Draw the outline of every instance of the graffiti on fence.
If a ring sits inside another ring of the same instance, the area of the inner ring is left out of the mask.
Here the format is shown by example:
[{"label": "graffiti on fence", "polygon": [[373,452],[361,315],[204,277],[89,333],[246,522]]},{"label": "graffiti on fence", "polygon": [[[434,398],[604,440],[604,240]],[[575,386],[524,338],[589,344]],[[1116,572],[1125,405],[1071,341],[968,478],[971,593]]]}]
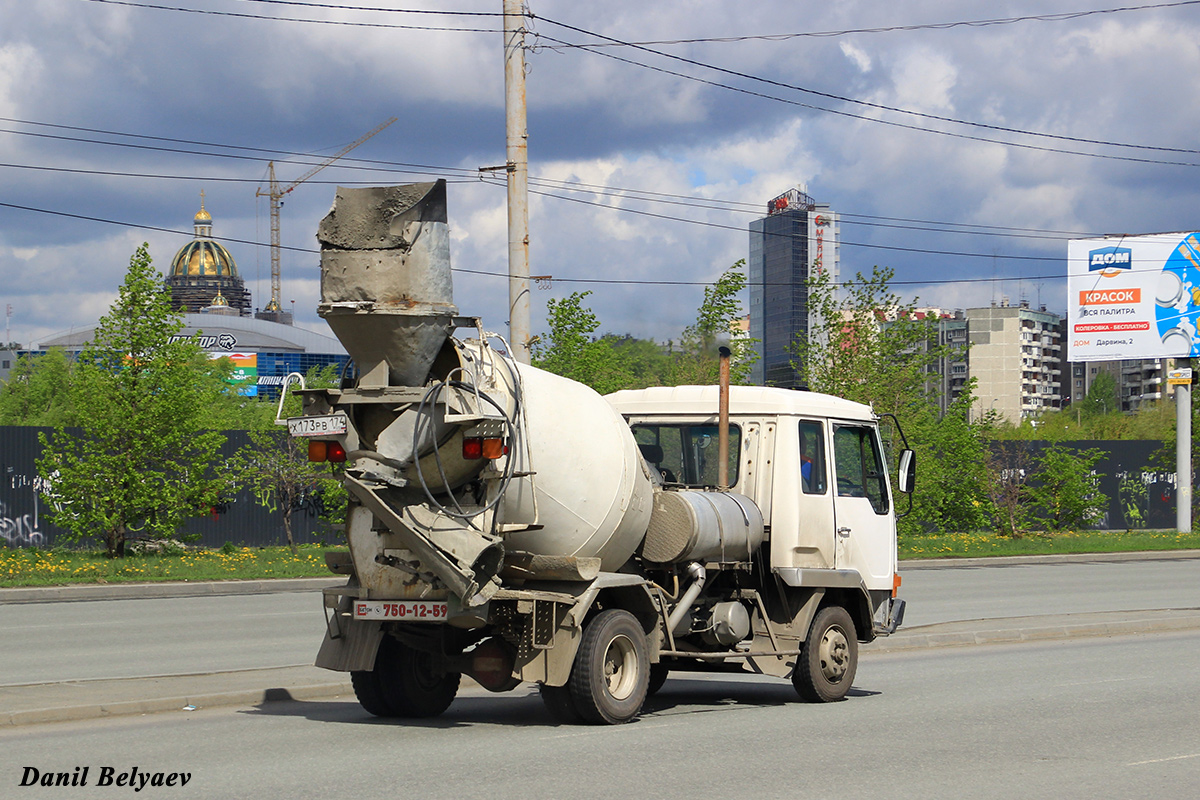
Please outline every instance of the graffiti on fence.
[{"label": "graffiti on fence", "polygon": [[6,503],[0,500],[0,536],[4,541],[6,546],[11,548],[37,546],[45,546],[47,537],[39,529],[36,511],[32,514],[10,514],[10,509]]}]

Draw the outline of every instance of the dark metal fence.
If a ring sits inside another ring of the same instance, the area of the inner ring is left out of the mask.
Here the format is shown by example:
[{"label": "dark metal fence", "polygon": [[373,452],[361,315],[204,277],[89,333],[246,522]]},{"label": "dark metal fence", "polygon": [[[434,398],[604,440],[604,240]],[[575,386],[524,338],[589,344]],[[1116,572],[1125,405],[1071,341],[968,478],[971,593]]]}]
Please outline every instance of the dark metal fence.
[{"label": "dark metal fence", "polygon": [[[38,432],[51,433],[47,428],[0,426],[0,546],[15,547],[31,546],[48,547],[59,541],[64,531],[50,522],[45,499],[39,491],[43,485],[34,463],[41,453]],[[250,546],[280,545],[287,543],[281,508],[270,509],[260,503],[249,490],[241,489],[234,497],[207,516],[189,520],[182,533],[200,535],[196,543],[218,548],[227,542]],[[292,517],[293,537],[297,543],[333,543],[340,540],[340,534],[319,518],[322,506],[320,496],[309,496],[298,499]],[[231,431],[222,450],[222,456],[229,456],[248,443],[248,438],[243,431]]]},{"label": "dark metal fence", "polygon": [[1096,449],[1104,454],[1094,467],[1099,479],[1100,491],[1108,497],[1108,508],[1102,519],[1093,527],[1103,530],[1118,530],[1152,528],[1174,529],[1175,525],[1176,472],[1164,470],[1153,463],[1153,454],[1162,447],[1162,442],[1145,440],[1083,440],[1053,443],[1041,441],[1004,441],[993,444],[993,451],[999,455],[1001,463],[1012,461],[1011,466],[1032,470],[1036,469],[1036,457],[1051,444],[1059,444],[1073,451]]},{"label": "dark metal fence", "polygon": [[[1103,529],[1174,528],[1175,522],[1176,472],[1154,468],[1150,456],[1162,446],[1158,441],[1076,441],[1060,443],[1073,450],[1097,448],[1106,454],[1096,465],[1102,491],[1109,497],[1109,509],[1097,527]],[[53,546],[63,531],[50,523],[35,463],[41,452],[37,432],[50,432],[44,428],[0,426],[0,539],[6,547]],[[251,546],[280,545],[286,542],[281,509],[270,509],[259,503],[250,491],[244,489],[208,516],[191,520],[185,526],[184,534],[198,534],[200,543],[215,548],[227,542]],[[322,509],[320,496],[301,497],[293,513],[293,535],[298,543],[334,543],[342,536],[319,518]],[[231,455],[249,441],[244,432],[230,431],[222,455]],[[1049,442],[1005,442],[1006,446],[1028,447],[1029,464]]]}]

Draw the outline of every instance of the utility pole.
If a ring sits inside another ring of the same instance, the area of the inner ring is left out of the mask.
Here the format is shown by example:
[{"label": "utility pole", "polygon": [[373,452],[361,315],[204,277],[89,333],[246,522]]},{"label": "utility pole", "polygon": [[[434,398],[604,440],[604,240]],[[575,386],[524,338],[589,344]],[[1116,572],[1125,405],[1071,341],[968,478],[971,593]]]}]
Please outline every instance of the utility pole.
[{"label": "utility pole", "polygon": [[505,84],[506,150],[509,271],[509,336],[514,358],[521,363],[530,363],[530,311],[528,205],[527,179],[528,169],[525,77],[523,0],[503,0]]},{"label": "utility pole", "polygon": [[1191,510],[1192,502],[1191,447],[1192,430],[1191,395],[1191,358],[1176,358],[1176,369],[1186,371],[1188,382],[1175,387],[1177,435],[1176,490],[1176,529],[1181,532],[1190,532],[1192,528]]}]

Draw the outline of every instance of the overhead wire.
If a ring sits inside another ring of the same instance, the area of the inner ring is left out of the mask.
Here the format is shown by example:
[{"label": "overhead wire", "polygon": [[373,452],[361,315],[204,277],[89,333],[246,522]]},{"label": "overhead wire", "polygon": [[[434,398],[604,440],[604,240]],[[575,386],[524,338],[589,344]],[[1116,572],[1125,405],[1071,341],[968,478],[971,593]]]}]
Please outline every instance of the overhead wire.
[{"label": "overhead wire", "polygon": [[[210,9],[201,9],[129,0],[86,0],[98,4],[121,6],[213,16],[247,19],[332,25],[361,28],[398,29],[431,32],[457,32],[494,34],[503,32],[501,28],[491,29],[364,22],[330,19],[315,19],[295,17],[285,17]],[[361,8],[357,10],[372,11],[379,11],[384,9]],[[401,11],[416,12],[412,10],[397,10]]]},{"label": "overhead wire", "polygon": [[[183,144],[215,149],[227,149],[261,154],[257,156],[236,156],[226,153],[197,151],[190,149],[143,145],[81,137],[72,137],[4,129],[0,132],[85,143],[242,160],[263,161],[269,156],[278,163],[309,167],[323,162],[324,157],[318,154],[142,134],[5,117],[0,117],[0,121],[84,133],[174,144]],[[581,182],[530,176],[530,185],[650,202],[746,214],[761,214],[762,203],[751,203]],[[930,226],[928,230],[950,233],[983,233],[1004,236],[1010,231],[1022,234],[1051,234],[1050,239],[1064,236],[1081,237],[1095,234],[1077,231],[1054,231],[942,221],[920,220],[838,212],[845,223],[923,230],[912,225]],[[473,180],[481,177],[478,169],[411,163],[346,156],[333,168],[340,169],[437,176],[451,175],[450,182]],[[175,176],[37,165],[0,164],[0,167],[85,174],[239,182],[263,182],[259,179],[199,176]],[[331,181],[316,179],[316,183],[356,183],[348,180]],[[957,231],[950,228],[979,228],[983,231]],[[891,226],[892,222],[912,223],[908,225]],[[858,223],[856,219],[881,221]],[[1016,235],[1015,238],[1039,238]],[[283,159],[279,156],[296,157]]]},{"label": "overhead wire", "polygon": [[[528,18],[597,38],[613,46],[627,47],[723,74],[840,102],[931,120],[1011,134],[1108,147],[1186,154],[1200,154],[1198,149],[1117,142],[1033,131],[950,117],[876,103],[796,85],[730,69],[654,49],[644,44],[622,40],[547,17],[526,12]],[[794,101],[717,82],[601,52],[593,45],[568,42],[535,32],[535,38],[549,40],[560,46],[582,49],[629,64],[736,92],[832,114],[934,134],[1056,153],[1175,166],[1198,167],[1197,163],[1162,161],[1044,147],[968,135],[910,125]],[[173,6],[129,0],[88,0],[92,2],[202,14],[275,20],[374,27],[485,33],[500,33],[500,30],[445,28],[352,22],[339,20],[285,18]],[[1196,4],[1199,0],[1178,0],[1178,2],[1064,13],[1060,15],[1033,15],[1029,17],[933,24],[918,27],[955,27],[974,24],[979,26],[1032,19],[1068,19],[1096,14],[1158,9]],[[409,9],[385,9],[374,7],[293,2],[281,0],[244,0],[254,2],[338,10],[407,13],[451,13],[464,15],[497,16],[497,12],[443,12]],[[915,26],[893,26],[894,30],[915,29]]]},{"label": "overhead wire", "polygon": [[[0,201],[1,207],[123,227],[146,230],[182,236],[194,236],[193,232],[145,224],[109,219],[104,217],[59,211]],[[896,285],[934,285],[968,283],[1052,280],[1062,280],[1066,275],[1057,273],[1052,275],[1023,275],[970,278],[908,280],[891,281]],[[553,282],[570,283],[663,286],[710,286],[711,281],[631,279],[575,278],[553,277]],[[879,249],[895,249],[929,255],[973,256],[1003,258],[1026,261],[1061,262],[1062,257],[1009,256],[978,254],[967,254],[912,248],[896,248],[879,245]],[[455,267],[453,271],[484,276],[508,278],[508,274]],[[231,237],[213,237],[221,241],[267,248],[267,244]],[[312,254],[319,253],[319,249],[282,245],[283,249],[295,252]],[[791,286],[788,282],[761,284],[765,286]],[[838,285],[854,285],[855,281],[841,281]],[[767,234],[792,237],[793,234]],[[711,227],[726,227],[711,223]],[[1139,237],[1127,237],[1126,241]],[[869,247],[873,245],[859,245]]]},{"label": "overhead wire", "polygon": [[[989,27],[1034,21],[1045,22],[1067,21],[1097,15],[1149,10],[1158,10],[1200,4],[1200,0],[1180,0],[1172,2],[1079,11],[974,20],[964,20],[940,23],[929,23],[793,33],[687,38],[664,40],[638,41],[626,43],[608,41],[550,46],[543,48],[551,50],[582,49],[601,47],[649,46],[707,43],[734,43],[746,41],[785,41],[798,38],[826,38],[862,34],[869,34],[926,30],[946,30],[961,27]],[[251,2],[277,2],[280,0],[247,0]]]},{"label": "overhead wire", "polygon": [[[617,61],[664,74],[750,96],[853,119],[919,132],[1028,150],[1116,161],[1185,167],[1200,167],[1200,163],[1157,159],[1107,153],[1099,153],[1004,140],[919,126],[826,107],[756,91],[641,62],[604,52],[590,51],[597,55]],[[1112,142],[1109,146],[1139,148],[1172,152],[1200,153],[1199,151]],[[1011,129],[1023,135],[1057,138],[1071,138]],[[710,68],[737,75],[742,74],[715,67]],[[810,90],[793,87],[787,87],[799,91],[814,93]],[[746,76],[752,79],[775,83],[769,80]],[[538,34],[555,42],[560,40]],[[672,54],[660,54],[672,59]],[[1085,139],[1075,139],[1081,142],[1090,142]],[[960,124],[975,124],[964,121]]]}]

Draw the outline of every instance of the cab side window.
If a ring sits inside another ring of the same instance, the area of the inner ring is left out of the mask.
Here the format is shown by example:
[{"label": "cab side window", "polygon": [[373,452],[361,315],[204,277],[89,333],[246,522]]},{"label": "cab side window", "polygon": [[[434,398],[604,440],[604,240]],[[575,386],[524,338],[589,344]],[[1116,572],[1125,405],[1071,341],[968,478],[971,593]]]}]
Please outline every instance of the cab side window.
[{"label": "cab side window", "polygon": [[876,514],[887,514],[889,507],[885,472],[877,440],[871,427],[838,425],[834,429],[834,448],[837,490],[839,496],[868,498]]},{"label": "cab side window", "polygon": [[821,423],[801,421],[799,425],[799,444],[801,464],[801,489],[806,494],[825,494],[827,490],[827,476],[823,429]]},{"label": "cab side window", "polygon": [[[633,428],[634,437],[644,457],[662,475],[664,482],[696,487],[716,486],[718,481],[718,427],[713,425],[669,424],[665,425],[635,424]],[[740,427],[730,424],[729,443],[728,477],[731,487],[737,484],[740,447]]]}]

